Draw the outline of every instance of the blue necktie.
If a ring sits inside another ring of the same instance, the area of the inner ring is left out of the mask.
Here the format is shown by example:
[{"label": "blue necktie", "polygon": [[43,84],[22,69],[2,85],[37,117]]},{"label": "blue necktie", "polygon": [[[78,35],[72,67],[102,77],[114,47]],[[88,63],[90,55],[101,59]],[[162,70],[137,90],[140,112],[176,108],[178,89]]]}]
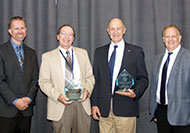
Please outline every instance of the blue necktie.
[{"label": "blue necktie", "polygon": [[113,51],[111,56],[110,58],[109,65],[110,77],[110,81],[111,93],[112,91],[112,83],[113,77],[113,73],[115,62],[116,52],[116,48],[119,47],[115,45],[114,47],[114,51]]},{"label": "blue necktie", "polygon": [[16,47],[18,60],[21,68],[21,70],[23,70],[24,62],[21,52],[21,46],[18,46]]},{"label": "blue necktie", "polygon": [[169,52],[168,55],[167,59],[163,67],[162,74],[161,84],[160,97],[160,101],[161,105],[164,105],[165,103],[165,89],[166,85],[167,71],[168,66],[170,59],[170,55],[174,52]]}]

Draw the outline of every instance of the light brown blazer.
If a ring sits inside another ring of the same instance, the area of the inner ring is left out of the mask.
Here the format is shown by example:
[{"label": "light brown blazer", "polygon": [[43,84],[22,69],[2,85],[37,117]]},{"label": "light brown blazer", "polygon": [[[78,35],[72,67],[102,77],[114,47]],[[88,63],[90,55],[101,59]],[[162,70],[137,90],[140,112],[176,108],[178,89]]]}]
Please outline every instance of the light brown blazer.
[{"label": "light brown blazer", "polygon": [[[40,71],[39,80],[39,84],[42,91],[48,96],[47,107],[47,119],[55,121],[59,121],[62,116],[64,111],[65,105],[58,101],[58,98],[60,94],[65,95],[64,92],[64,88],[65,82],[63,72],[64,71],[61,64],[61,57],[59,52],[59,48],[57,48],[53,50],[43,54],[42,57],[42,61]],[[94,78],[90,61],[86,50],[72,46],[80,67],[80,76],[82,87],[88,90],[91,95],[93,89],[94,83]],[[89,96],[82,104],[87,114],[89,115],[91,114],[91,110]]]}]

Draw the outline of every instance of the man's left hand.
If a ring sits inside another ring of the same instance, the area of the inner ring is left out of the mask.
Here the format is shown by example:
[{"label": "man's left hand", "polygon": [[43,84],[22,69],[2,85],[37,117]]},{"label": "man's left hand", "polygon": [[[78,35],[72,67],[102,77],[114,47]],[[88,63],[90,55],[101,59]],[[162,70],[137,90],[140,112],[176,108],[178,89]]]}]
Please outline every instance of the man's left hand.
[{"label": "man's left hand", "polygon": [[128,92],[122,92],[116,91],[115,93],[119,94],[120,95],[127,96],[131,98],[135,98],[136,96],[136,94],[134,93],[135,92],[130,89],[128,89]]},{"label": "man's left hand", "polygon": [[81,102],[85,101],[88,97],[89,93],[88,90],[84,89],[83,90],[83,96],[82,100],[79,100],[77,101]]},{"label": "man's left hand", "polygon": [[31,102],[31,100],[27,97],[23,97],[22,99],[25,103],[29,105]]}]

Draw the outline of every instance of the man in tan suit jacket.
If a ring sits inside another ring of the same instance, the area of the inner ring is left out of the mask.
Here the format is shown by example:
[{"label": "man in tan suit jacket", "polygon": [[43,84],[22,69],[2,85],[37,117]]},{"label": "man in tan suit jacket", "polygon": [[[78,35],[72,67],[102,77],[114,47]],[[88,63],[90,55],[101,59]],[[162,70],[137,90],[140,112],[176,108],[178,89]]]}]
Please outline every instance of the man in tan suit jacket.
[{"label": "man in tan suit jacket", "polygon": [[[47,111],[47,119],[53,121],[54,133],[70,133],[71,129],[73,133],[86,133],[90,132],[90,117],[91,113],[90,102],[89,97],[93,89],[94,83],[94,77],[92,71],[92,69],[87,52],[86,50],[72,46],[75,36],[75,32],[71,25],[64,25],[59,28],[57,35],[57,39],[59,43],[58,48],[43,54],[42,57],[42,62],[40,70],[39,83],[41,90],[48,96]],[[66,72],[65,69],[65,65],[69,65],[67,61],[66,56],[67,56],[66,51],[68,51],[71,53],[72,63],[72,71],[74,78],[78,80],[81,84],[83,89],[82,100],[74,101],[69,101],[65,94],[64,87],[65,89],[65,76]]]}]

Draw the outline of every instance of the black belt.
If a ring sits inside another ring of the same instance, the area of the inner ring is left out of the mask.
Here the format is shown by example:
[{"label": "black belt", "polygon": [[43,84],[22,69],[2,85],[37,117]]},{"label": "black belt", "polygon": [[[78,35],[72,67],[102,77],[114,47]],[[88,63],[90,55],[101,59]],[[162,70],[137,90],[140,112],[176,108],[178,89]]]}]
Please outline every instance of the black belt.
[{"label": "black belt", "polygon": [[158,104],[159,107],[163,108],[167,108],[168,106],[169,105],[164,105]]}]

